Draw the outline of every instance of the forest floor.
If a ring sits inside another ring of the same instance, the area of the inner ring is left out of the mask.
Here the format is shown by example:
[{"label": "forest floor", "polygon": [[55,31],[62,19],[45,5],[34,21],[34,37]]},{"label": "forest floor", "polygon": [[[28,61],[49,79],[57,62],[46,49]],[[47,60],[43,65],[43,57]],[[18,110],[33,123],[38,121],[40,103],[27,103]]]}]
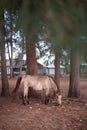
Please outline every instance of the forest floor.
[{"label": "forest floor", "polygon": [[[69,83],[68,79],[62,78],[61,79],[61,88],[63,96],[62,103],[62,105],[60,106],[55,104],[53,100],[51,99],[49,103],[46,105],[41,103],[41,102],[40,98],[35,98],[31,97],[30,100],[30,105],[24,106],[22,103],[21,94],[21,90],[23,90],[19,88],[19,90],[15,96],[13,97],[11,96],[7,98],[0,96],[0,130],[87,130],[87,80],[86,78],[82,79],[81,80],[80,85],[80,89],[81,95],[79,99],[68,99],[67,96]],[[14,80],[9,80],[10,89],[10,93],[15,86],[16,80],[16,79],[12,79]],[[1,92],[1,80],[0,82],[0,94]]]}]

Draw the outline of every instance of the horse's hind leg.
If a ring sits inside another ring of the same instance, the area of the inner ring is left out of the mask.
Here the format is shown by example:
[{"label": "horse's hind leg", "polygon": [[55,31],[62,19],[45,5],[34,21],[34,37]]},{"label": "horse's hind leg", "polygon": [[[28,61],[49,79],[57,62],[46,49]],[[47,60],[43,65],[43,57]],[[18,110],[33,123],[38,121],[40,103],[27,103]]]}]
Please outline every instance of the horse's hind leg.
[{"label": "horse's hind leg", "polygon": [[25,105],[29,104],[28,91],[28,87],[25,87],[24,85],[24,89],[23,102],[24,106]]},{"label": "horse's hind leg", "polygon": [[29,104],[29,100],[28,96],[24,96],[23,99],[23,104],[25,105]]}]

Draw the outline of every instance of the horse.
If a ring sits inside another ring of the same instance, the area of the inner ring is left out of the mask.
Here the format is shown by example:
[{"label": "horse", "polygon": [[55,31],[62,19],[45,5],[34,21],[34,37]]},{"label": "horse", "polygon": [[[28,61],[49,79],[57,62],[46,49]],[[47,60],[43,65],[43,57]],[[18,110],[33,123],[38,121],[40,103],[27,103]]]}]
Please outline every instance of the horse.
[{"label": "horse", "polygon": [[44,92],[45,96],[45,100],[44,103],[47,104],[49,100],[50,91],[53,91],[55,93],[57,100],[57,102],[60,106],[62,102],[62,100],[61,102],[62,96],[61,92],[56,82],[53,77],[49,76],[33,75],[25,75],[23,76],[19,76],[16,83],[16,86],[12,92],[12,94],[15,94],[17,91],[20,85],[20,83],[22,83],[24,88],[23,93],[23,104],[25,105],[29,104],[29,94],[30,88],[31,88],[36,91],[40,91]]}]

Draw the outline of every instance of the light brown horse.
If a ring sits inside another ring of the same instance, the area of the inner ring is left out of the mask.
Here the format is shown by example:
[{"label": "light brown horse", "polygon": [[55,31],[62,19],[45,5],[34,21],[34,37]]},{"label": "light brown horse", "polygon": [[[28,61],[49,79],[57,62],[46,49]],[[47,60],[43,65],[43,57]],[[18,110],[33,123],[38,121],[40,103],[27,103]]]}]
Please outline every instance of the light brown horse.
[{"label": "light brown horse", "polygon": [[16,86],[14,90],[13,89],[12,94],[16,93],[16,92],[18,89],[20,85],[20,83],[23,83],[24,90],[23,95],[23,104],[28,104],[29,102],[29,94],[28,96],[29,92],[30,88],[31,88],[36,91],[43,91],[45,94],[45,104],[47,104],[49,100],[50,91],[51,91],[55,92],[57,99],[58,104],[61,104],[61,100],[62,96],[60,91],[55,81],[52,77],[48,76],[39,76],[25,75],[26,76],[21,77],[23,76],[18,77],[16,84]]}]

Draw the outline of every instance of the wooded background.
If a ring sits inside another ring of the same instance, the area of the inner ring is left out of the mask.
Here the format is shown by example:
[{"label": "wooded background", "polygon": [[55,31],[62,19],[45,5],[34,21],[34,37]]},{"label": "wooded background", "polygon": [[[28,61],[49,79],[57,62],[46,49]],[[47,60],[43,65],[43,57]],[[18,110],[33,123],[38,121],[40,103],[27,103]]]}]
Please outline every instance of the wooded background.
[{"label": "wooded background", "polygon": [[[80,66],[87,63],[87,13],[86,15],[87,9],[87,1],[85,0],[51,0],[36,0],[38,1],[32,0],[4,0],[0,0],[0,44],[1,68],[2,90],[2,95],[4,96],[8,96],[9,94],[9,85],[7,73],[6,62],[6,53],[10,54],[9,55],[10,65],[10,76],[12,79],[13,75],[13,53],[19,48],[17,52],[17,57],[20,61],[21,58],[20,73],[21,74],[23,55],[26,54],[26,61],[27,69],[26,74],[29,74],[34,75],[38,74],[37,67],[37,59],[43,57],[49,51],[50,53],[49,58],[49,60],[51,56],[55,56],[54,64],[55,62],[55,74],[54,76],[59,86],[60,86],[60,64],[62,64],[66,66],[68,72],[70,77],[69,88],[68,97],[79,97],[80,95],[80,87],[79,89],[80,77],[81,71]],[[70,69],[68,68],[70,65]]]}]

